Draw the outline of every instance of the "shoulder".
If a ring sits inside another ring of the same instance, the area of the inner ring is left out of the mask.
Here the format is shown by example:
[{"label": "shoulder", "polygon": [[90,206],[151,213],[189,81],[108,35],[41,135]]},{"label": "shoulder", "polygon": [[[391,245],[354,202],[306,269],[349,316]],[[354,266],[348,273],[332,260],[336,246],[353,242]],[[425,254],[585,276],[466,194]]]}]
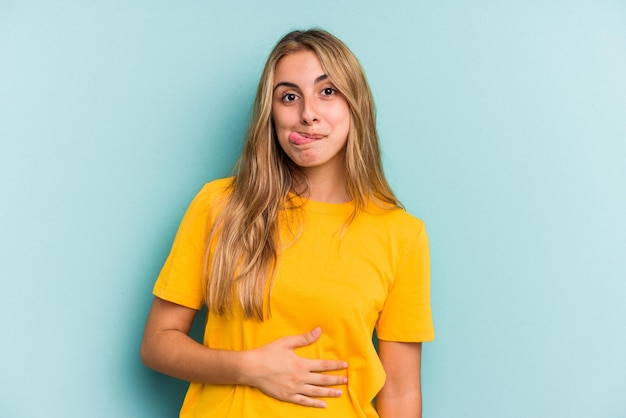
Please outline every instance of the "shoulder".
[{"label": "shoulder", "polygon": [[233,183],[234,177],[228,177],[214,180],[204,184],[198,195],[199,196],[207,198],[217,198],[221,196],[224,196],[229,194]]},{"label": "shoulder", "polygon": [[416,251],[418,247],[423,249],[427,244],[428,240],[425,223],[420,219],[401,208],[384,208],[376,207],[372,209],[368,207],[368,209],[360,213],[353,223],[349,227],[350,229],[354,225],[355,236],[366,237],[370,242],[377,241],[386,248],[389,253],[401,257],[408,252]]},{"label": "shoulder", "polygon": [[390,210],[388,215],[390,219],[402,226],[408,228],[415,230],[421,230],[425,228],[425,224],[423,220],[409,213],[405,209],[399,208]]},{"label": "shoulder", "polygon": [[381,224],[392,230],[404,235],[414,236],[419,235],[425,230],[425,224],[423,220],[409,213],[404,209],[399,207],[389,208],[382,207],[373,203],[369,203],[364,213],[365,217],[367,217],[369,222],[373,222]]},{"label": "shoulder", "polygon": [[233,181],[233,177],[223,178],[214,180],[204,184],[194,199],[193,201],[205,206],[211,206],[216,203],[221,201],[230,194]]},{"label": "shoulder", "polygon": [[222,208],[226,201],[226,198],[229,196],[233,178],[224,178],[211,181],[212,182],[205,183],[193,199],[191,203],[188,211],[192,216],[200,218],[214,217],[218,211]]}]

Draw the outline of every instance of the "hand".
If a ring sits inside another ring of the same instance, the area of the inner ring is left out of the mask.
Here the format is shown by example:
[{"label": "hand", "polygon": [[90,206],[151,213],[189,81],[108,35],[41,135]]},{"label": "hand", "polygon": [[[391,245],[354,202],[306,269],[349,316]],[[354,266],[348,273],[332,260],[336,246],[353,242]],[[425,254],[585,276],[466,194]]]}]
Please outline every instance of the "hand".
[{"label": "hand", "polygon": [[349,367],[346,362],[339,360],[316,360],[300,357],[295,354],[294,349],[310,345],[316,342],[322,333],[319,327],[302,335],[283,337],[257,349],[247,352],[248,384],[257,388],[266,394],[276,399],[305,406],[322,408],[326,406],[325,402],[317,398],[341,396],[342,391],[328,386],[343,385],[347,384],[347,377],[320,373],[325,371],[340,370]]}]

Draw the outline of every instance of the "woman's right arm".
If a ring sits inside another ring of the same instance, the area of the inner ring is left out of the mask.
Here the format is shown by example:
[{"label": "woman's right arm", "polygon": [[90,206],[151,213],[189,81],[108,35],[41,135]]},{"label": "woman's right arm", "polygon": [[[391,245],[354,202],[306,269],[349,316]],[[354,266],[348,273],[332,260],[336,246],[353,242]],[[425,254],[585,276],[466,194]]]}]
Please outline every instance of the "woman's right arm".
[{"label": "woman's right arm", "polygon": [[311,407],[326,407],[325,402],[318,398],[341,396],[341,391],[326,386],[342,385],[347,383],[347,377],[325,374],[320,372],[345,369],[348,365],[340,360],[315,360],[298,357],[293,349],[312,344],[320,337],[322,331],[318,328],[301,335],[284,337],[257,349],[244,351],[217,350],[206,347],[192,339],[188,334],[197,311],[159,298],[155,298],[146,325],[141,348],[141,357],[145,365],[160,372],[188,381],[216,384],[245,385],[255,387],[268,395],[280,400]]}]

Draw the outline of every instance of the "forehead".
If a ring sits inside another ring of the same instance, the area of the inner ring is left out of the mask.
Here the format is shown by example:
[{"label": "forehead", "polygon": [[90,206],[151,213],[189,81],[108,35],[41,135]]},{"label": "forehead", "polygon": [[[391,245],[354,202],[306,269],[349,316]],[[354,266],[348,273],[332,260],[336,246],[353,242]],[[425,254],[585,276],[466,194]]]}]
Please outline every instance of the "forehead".
[{"label": "forehead", "polygon": [[306,81],[312,82],[321,75],[326,73],[317,55],[313,51],[305,50],[286,55],[279,60],[274,71],[274,86],[278,83],[288,81],[292,82],[297,81],[305,82]]}]

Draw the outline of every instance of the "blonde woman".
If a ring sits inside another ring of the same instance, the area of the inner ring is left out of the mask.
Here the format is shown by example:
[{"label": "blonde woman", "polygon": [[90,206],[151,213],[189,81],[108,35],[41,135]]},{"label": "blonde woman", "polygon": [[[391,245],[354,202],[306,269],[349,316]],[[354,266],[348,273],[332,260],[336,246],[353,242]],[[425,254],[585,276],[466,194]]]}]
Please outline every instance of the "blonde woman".
[{"label": "blonde woman", "polygon": [[[145,364],[159,371],[192,382],[181,409],[180,417],[421,417],[421,342],[434,339],[429,296],[429,260],[427,236],[423,223],[405,212],[389,187],[382,171],[372,95],[360,64],[345,45],[326,31],[293,31],[281,39],[270,54],[259,83],[247,139],[234,177],[210,182],[196,196],[183,219],[170,254],[154,286],[155,297],[146,326],[141,352]],[[208,307],[203,345],[187,336],[194,317],[205,303]],[[374,329],[378,337],[378,351],[372,342]]]}]

